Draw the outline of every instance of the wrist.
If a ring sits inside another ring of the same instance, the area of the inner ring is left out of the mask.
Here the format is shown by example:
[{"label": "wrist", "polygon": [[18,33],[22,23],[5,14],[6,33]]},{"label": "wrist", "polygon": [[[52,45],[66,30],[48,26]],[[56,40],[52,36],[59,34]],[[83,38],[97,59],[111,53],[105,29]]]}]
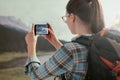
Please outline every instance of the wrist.
[{"label": "wrist", "polygon": [[64,45],[59,41],[57,43],[56,42],[54,47],[56,48],[57,51],[59,48],[62,48],[60,47]]},{"label": "wrist", "polygon": [[36,47],[27,46],[29,47],[27,47],[28,49],[28,56],[31,56],[36,55]]}]

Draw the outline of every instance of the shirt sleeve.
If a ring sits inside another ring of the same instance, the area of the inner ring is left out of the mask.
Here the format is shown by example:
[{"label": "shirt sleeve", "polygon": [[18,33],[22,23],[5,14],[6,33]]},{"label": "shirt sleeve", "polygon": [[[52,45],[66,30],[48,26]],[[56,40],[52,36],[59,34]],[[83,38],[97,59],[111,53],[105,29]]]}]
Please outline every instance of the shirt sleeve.
[{"label": "shirt sleeve", "polygon": [[36,66],[36,68],[40,66],[40,62],[36,55],[32,55],[34,56],[29,56],[26,62],[25,67],[25,73],[26,75],[30,75],[31,71],[30,66],[29,68],[30,65],[35,68]]},{"label": "shirt sleeve", "polygon": [[56,76],[67,72],[71,72],[72,71],[74,66],[72,65],[74,65],[73,56],[72,54],[74,53],[74,47],[72,50],[73,45],[70,49],[69,45],[65,45],[63,46],[57,51],[56,52],[49,60],[44,63],[45,64],[40,65],[40,63],[37,57],[35,56],[31,56],[33,57],[28,58],[28,61],[25,67],[26,69],[26,73],[30,75],[31,76],[33,80],[41,80],[47,78],[51,76]]}]

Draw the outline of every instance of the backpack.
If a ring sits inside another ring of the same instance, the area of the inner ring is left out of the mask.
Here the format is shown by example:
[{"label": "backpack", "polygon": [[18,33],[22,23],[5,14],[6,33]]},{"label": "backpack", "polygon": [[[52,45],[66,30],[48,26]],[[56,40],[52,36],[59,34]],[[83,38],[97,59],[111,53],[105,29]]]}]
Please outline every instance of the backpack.
[{"label": "backpack", "polygon": [[76,42],[80,44],[85,45],[88,49],[88,60],[87,58],[88,64],[88,70],[85,80],[120,80],[120,33],[119,31],[111,30],[107,30],[103,29],[101,32],[94,34],[93,35],[88,37],[89,36],[81,36],[74,41],[71,42]]}]

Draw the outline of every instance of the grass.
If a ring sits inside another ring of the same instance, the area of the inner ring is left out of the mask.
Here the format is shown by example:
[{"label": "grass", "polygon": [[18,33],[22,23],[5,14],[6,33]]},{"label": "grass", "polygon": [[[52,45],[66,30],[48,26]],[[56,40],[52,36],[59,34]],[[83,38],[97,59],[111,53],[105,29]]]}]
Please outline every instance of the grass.
[{"label": "grass", "polygon": [[21,68],[12,68],[8,69],[4,69],[0,70],[0,79],[5,80],[30,80],[30,77],[24,75],[23,71],[24,72],[25,71]]},{"label": "grass", "polygon": [[[9,69],[4,69],[0,70],[0,79],[5,80],[30,80],[32,79],[24,74],[24,70],[21,68],[11,68]],[[50,78],[46,80],[53,80],[53,77]]]},{"label": "grass", "polygon": [[[24,73],[24,68],[20,67],[16,67],[10,68],[12,67],[8,68],[4,68],[0,69],[0,79],[5,80],[31,80],[30,77],[26,76]],[[3,63],[11,61],[18,58],[25,58],[26,57],[27,59],[27,53],[23,53],[9,52],[11,53],[7,52],[5,53],[0,54],[0,63]],[[43,55],[46,53],[44,52],[37,52],[40,53],[36,55]],[[53,78],[48,78],[50,79],[45,79],[48,80],[53,80]]]},{"label": "grass", "polygon": [[16,58],[27,57],[27,53],[22,53],[10,52],[12,53],[7,52],[5,53],[0,54],[0,62],[5,62],[10,61]]},{"label": "grass", "polygon": [[[12,60],[18,58],[27,57],[27,53],[25,52],[23,53],[19,52],[15,53],[17,52],[6,52],[4,53],[0,53],[0,62],[4,62]],[[47,53],[45,52],[37,52],[38,57],[39,56],[44,55]]]}]

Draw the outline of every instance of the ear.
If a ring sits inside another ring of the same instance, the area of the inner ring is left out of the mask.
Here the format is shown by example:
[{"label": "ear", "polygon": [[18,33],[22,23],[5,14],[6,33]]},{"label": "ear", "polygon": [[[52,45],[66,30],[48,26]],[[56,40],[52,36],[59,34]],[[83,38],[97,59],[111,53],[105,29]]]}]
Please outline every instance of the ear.
[{"label": "ear", "polygon": [[75,22],[76,16],[72,13],[71,12],[70,17],[72,22]]}]

